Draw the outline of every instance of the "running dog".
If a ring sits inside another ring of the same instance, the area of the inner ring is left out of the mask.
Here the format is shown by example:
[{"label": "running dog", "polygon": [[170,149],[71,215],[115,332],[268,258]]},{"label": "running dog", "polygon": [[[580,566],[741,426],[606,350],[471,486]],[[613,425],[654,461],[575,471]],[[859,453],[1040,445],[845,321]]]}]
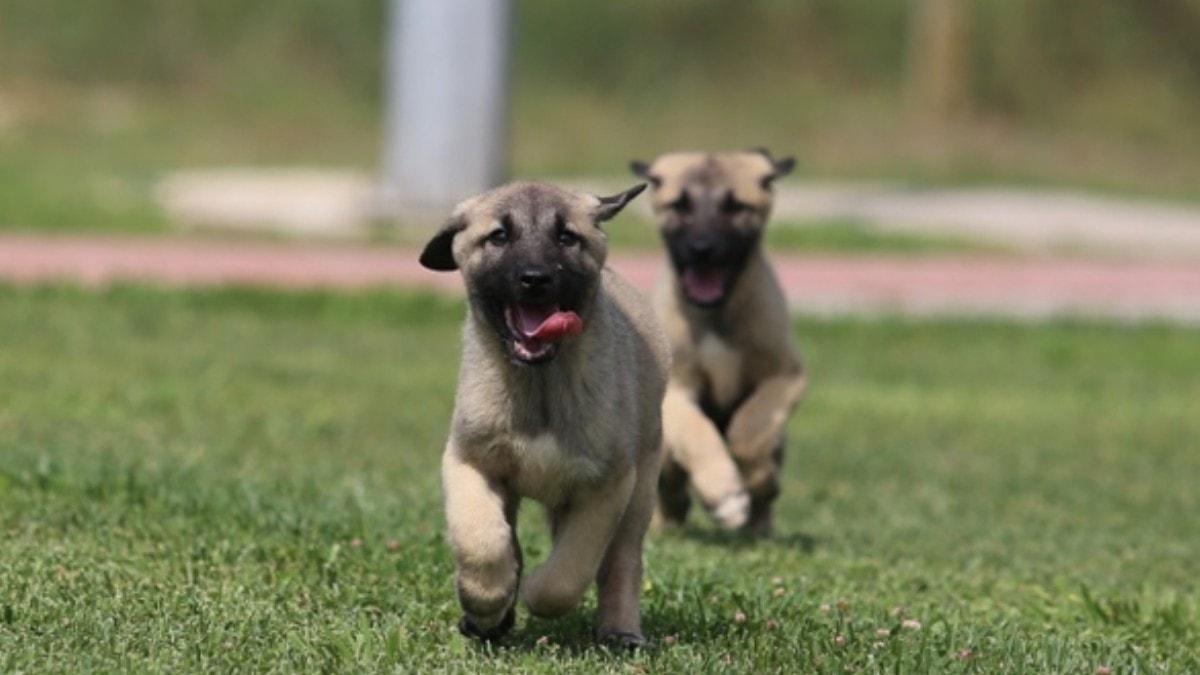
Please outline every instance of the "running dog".
[{"label": "running dog", "polygon": [[[596,633],[599,640],[630,646],[644,645],[639,613],[643,540],[652,516],[661,461],[662,405],[671,354],[667,340],[648,302],[605,266],[607,247],[601,224],[614,216],[645,187],[644,183],[606,199],[536,183],[517,183],[463,201],[422,252],[421,263],[432,270],[460,270],[469,298],[455,407],[442,467],[449,540],[457,565],[457,591],[464,614],[458,627],[466,636],[493,641],[512,628],[518,596],[534,615],[553,618],[574,609],[594,580],[599,588]],[[522,556],[516,533],[518,505],[523,497],[538,501],[547,509],[554,545],[546,561],[521,580]]]},{"label": "running dog", "polygon": [[689,483],[714,519],[724,527],[766,536],[772,531],[772,505],[778,494],[786,423],[806,388],[806,376],[792,338],[786,303],[781,287],[762,250],[761,239],[773,203],[772,182],[793,169],[792,158],[775,160],[764,150],[718,153],[682,152],[665,154],[649,164],[634,160],[630,169],[653,185],[653,207],[673,274],[665,274],[654,301],[671,343],[673,359],[664,407],[664,434],[667,453],[659,486],[658,520],[665,524],[682,524],[690,508]]}]

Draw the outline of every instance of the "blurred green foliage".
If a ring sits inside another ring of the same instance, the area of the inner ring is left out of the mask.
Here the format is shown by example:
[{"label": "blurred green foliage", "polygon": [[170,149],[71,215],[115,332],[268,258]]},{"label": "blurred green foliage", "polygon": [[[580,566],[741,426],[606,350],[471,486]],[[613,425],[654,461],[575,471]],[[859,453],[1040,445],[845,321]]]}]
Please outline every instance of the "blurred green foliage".
[{"label": "blurred green foliage", "polygon": [[[913,102],[914,0],[619,0],[598,3],[570,0],[515,0],[511,135],[514,175],[622,174],[628,159],[676,148],[764,145],[799,155],[799,174],[926,183],[1003,182],[1062,185],[1192,198],[1200,189],[1200,0],[965,0],[961,111],[931,124]],[[219,164],[342,164],[371,167],[377,162],[386,4],[385,0],[7,0],[0,9],[0,175],[38,174],[18,181],[28,189],[0,185],[0,225],[59,226],[65,220],[125,219],[90,205],[92,186],[113,176],[136,187],[172,167]],[[158,219],[144,203],[123,211],[140,228]],[[82,208],[58,209],[62,193]]]},{"label": "blurred green foliage", "polygon": [[[709,86],[736,100],[743,89],[786,89],[807,81],[840,88],[901,87],[904,78],[912,4],[909,0],[624,0],[601,3],[555,0],[517,0],[515,64],[518,81],[533,80],[527,86],[579,88],[634,104],[674,92]],[[0,79],[47,78],[75,83],[128,83],[175,86],[230,86],[260,77],[297,81],[317,80],[350,96],[379,99],[385,5],[383,0],[126,0],[8,0],[0,26]],[[976,111],[1026,117],[1052,117],[1084,88],[1132,78],[1173,84],[1195,105],[1200,61],[1200,3],[1196,0],[1055,0],[968,0],[972,99]]]},{"label": "blurred green foliage", "polygon": [[235,0],[12,0],[5,3],[0,29],[0,76],[7,78],[43,77],[75,83],[127,83],[176,86],[227,85],[264,76],[301,81],[316,80],[342,88],[351,96],[375,96],[379,86],[381,30],[385,4],[377,0],[266,0],[250,2]]}]

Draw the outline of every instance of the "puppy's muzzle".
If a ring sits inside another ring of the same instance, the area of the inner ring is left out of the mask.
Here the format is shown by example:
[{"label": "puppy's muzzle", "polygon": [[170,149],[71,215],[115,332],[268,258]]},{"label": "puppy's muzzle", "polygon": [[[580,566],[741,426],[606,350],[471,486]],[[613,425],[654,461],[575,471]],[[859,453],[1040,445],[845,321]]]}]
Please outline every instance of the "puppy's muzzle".
[{"label": "puppy's muzzle", "polygon": [[514,274],[511,285],[513,300],[504,307],[504,320],[511,343],[511,352],[518,362],[530,364],[546,362],[554,357],[560,341],[579,334],[583,328],[582,320],[563,296],[564,286],[559,275],[543,266],[521,266]]}]

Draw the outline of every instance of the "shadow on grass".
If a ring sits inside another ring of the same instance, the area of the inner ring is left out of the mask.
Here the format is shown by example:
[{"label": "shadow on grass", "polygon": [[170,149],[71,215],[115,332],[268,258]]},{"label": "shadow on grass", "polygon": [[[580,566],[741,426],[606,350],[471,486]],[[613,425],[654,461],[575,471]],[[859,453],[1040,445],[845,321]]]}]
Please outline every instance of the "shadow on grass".
[{"label": "shadow on grass", "polygon": [[700,543],[739,551],[764,546],[775,546],[798,549],[807,555],[812,554],[820,542],[815,536],[801,532],[777,533],[768,537],[761,537],[738,531],[728,531],[691,525],[687,525],[680,529],[665,532],[659,536],[684,538]]},{"label": "shadow on grass", "polygon": [[[691,602],[681,603],[656,594],[642,598],[642,623],[649,645],[636,650],[598,643],[594,637],[595,602],[590,600],[566,616],[558,619],[540,619],[529,615],[527,611],[519,610],[517,626],[501,640],[493,644],[474,643],[475,651],[482,658],[501,658],[532,654],[563,660],[595,659],[621,661],[637,658],[653,658],[667,645],[662,641],[668,636],[679,643],[704,644],[721,639],[738,628],[731,624],[728,617]],[[816,537],[802,532],[790,532],[763,538],[741,533],[689,525],[681,529],[660,533],[661,538],[681,538],[730,551],[746,551],[761,547],[783,547],[801,551],[806,555],[812,554],[820,542]]]},{"label": "shadow on grass", "polygon": [[564,617],[556,619],[540,619],[519,611],[518,625],[507,635],[495,643],[472,642],[476,654],[482,658],[501,658],[535,653],[547,657],[567,660],[592,659],[623,661],[628,659],[652,657],[665,647],[663,640],[667,635],[682,642],[701,644],[724,637],[731,629],[728,619],[711,612],[697,612],[695,607],[643,602],[643,631],[649,642],[646,646],[635,649],[600,643],[594,637],[595,605],[588,603]]}]

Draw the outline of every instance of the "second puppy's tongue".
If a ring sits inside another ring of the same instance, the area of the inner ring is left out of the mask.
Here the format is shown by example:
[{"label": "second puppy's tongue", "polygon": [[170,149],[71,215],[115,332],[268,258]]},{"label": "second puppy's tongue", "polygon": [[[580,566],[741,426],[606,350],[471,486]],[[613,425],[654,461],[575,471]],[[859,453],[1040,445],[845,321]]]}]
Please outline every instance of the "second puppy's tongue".
[{"label": "second puppy's tongue", "polygon": [[524,338],[548,342],[554,342],[562,339],[580,334],[583,329],[583,323],[579,316],[573,311],[564,311],[555,307],[525,307],[517,305],[514,309],[517,326]]}]

